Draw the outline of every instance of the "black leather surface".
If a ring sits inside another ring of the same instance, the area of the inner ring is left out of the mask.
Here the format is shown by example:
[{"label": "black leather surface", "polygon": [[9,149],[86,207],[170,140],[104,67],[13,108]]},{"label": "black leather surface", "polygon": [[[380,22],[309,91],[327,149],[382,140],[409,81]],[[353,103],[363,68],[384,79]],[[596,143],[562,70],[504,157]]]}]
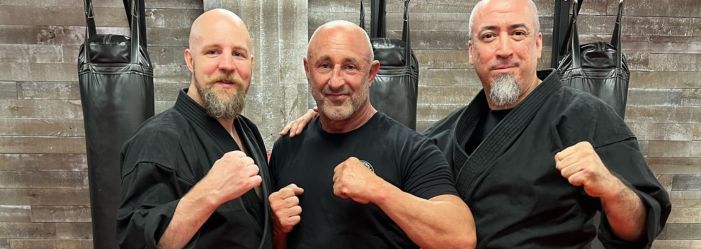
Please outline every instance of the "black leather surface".
[{"label": "black leather surface", "polygon": [[[121,193],[120,152],[122,145],[143,121],[154,115],[153,70],[147,52],[139,43],[145,43],[146,37],[139,37],[140,30],[145,30],[145,26],[131,25],[131,36],[107,34],[96,34],[91,4],[91,0],[85,0],[87,30],[86,41],[81,47],[78,62],[79,83],[84,122],[87,153],[89,182],[94,248],[118,248],[116,240],[116,212],[119,205]],[[139,0],[140,5],[136,0],[132,0],[130,13],[140,13],[138,7],[143,5],[143,0]],[[141,16],[132,14],[130,23],[136,24]]]}]

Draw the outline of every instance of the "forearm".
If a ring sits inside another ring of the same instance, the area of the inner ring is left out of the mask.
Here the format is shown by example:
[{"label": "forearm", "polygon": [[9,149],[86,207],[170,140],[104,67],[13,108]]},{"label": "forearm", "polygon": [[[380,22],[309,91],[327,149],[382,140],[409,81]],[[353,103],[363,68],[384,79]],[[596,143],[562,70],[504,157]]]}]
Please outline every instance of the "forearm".
[{"label": "forearm", "polygon": [[282,231],[274,225],[273,232],[273,244],[275,249],[286,249],[287,233],[286,233]]},{"label": "forearm", "polygon": [[443,195],[432,198],[428,200],[417,197],[402,191],[395,187],[390,185],[391,187],[375,204],[379,206],[409,237],[413,241],[422,248],[474,248],[476,239],[474,221],[469,209],[457,196],[449,195]]},{"label": "forearm", "polygon": [[174,214],[168,226],[161,237],[158,244],[158,248],[168,249],[171,248],[181,248],[185,247],[211,215],[218,205],[213,204],[206,196],[198,194],[194,188],[181,199],[175,209]]},{"label": "forearm", "polygon": [[645,229],[646,219],[646,208],[637,194],[619,180],[620,184],[616,187],[617,191],[615,191],[609,196],[600,198],[607,219],[612,230],[616,235],[622,239],[629,241],[635,241],[640,239]]}]

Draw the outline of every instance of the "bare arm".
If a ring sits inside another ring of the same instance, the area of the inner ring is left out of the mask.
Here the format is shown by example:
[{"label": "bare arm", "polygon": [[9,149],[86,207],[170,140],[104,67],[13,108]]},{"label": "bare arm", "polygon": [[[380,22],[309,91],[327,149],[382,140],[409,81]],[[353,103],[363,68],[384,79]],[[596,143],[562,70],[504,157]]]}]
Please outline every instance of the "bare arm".
[{"label": "bare arm", "polygon": [[252,159],[248,157],[241,151],[236,151],[227,153],[213,165],[208,174],[189,191],[179,202],[176,207],[175,212],[168,226],[161,237],[158,244],[159,248],[184,248],[192,238],[211,215],[220,205],[228,201],[239,197],[256,186],[260,185],[262,179],[258,174],[258,167],[254,164]]},{"label": "bare arm", "polygon": [[586,142],[581,142],[573,146],[567,148],[555,155],[556,166],[563,176],[574,186],[582,186],[587,194],[592,197],[600,198],[605,214],[614,233],[622,239],[629,241],[635,241],[640,239],[645,229],[646,217],[646,209],[638,195],[608,170],[590,143]]},{"label": "bare arm", "polygon": [[410,239],[422,248],[475,248],[476,236],[474,222],[471,212],[467,206],[459,197],[452,195],[442,195],[434,197],[428,200],[420,198],[405,192],[375,175],[363,165],[358,159],[352,157],[336,167],[334,177],[334,194],[343,198],[350,198],[359,203],[373,203],[379,207],[406,232]]},{"label": "bare arm", "polygon": [[646,209],[639,196],[617,178],[616,177],[617,184],[611,187],[611,191],[608,191],[605,196],[600,196],[604,212],[613,231],[617,236],[625,240],[632,241],[640,239],[644,232],[646,221]]}]

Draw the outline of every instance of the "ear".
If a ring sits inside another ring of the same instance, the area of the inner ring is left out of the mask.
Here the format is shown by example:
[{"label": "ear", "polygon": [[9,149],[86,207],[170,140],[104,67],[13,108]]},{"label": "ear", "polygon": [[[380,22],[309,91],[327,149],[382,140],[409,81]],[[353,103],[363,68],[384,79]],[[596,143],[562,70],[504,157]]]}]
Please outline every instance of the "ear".
[{"label": "ear", "polygon": [[310,78],[310,68],[309,63],[307,57],[304,57],[303,60],[304,68],[306,76],[309,81]]},{"label": "ear", "polygon": [[379,71],[380,63],[378,60],[373,60],[370,66],[370,68],[368,80],[369,81],[368,85],[369,87],[372,86],[373,83],[375,78]]},{"label": "ear", "polygon": [[469,41],[468,42],[468,60],[469,64],[474,65],[474,57],[473,59],[474,46],[473,42],[471,40]]},{"label": "ear", "polygon": [[536,46],[537,58],[540,59],[542,55],[542,33],[540,32],[538,32],[536,40]]},{"label": "ear", "polygon": [[184,51],[184,59],[188,68],[190,72],[194,74],[193,61],[193,60],[190,48],[186,48]]}]

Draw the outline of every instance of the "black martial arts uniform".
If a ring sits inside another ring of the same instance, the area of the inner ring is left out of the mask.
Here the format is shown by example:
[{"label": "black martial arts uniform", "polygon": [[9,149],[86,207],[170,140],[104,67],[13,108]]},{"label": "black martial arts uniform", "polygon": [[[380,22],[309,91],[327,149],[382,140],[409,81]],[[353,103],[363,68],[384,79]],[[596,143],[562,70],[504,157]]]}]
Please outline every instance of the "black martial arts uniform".
[{"label": "black martial arts uniform", "polygon": [[333,190],[334,167],[352,156],[364,161],[379,177],[408,193],[426,199],[445,194],[457,195],[446,160],[435,145],[429,140],[378,111],[368,122],[359,128],[346,133],[328,133],[323,130],[318,118],[311,122],[304,132],[294,138],[282,137],[275,144],[270,162],[270,169],[275,189],[281,188],[293,183],[305,190],[299,198],[302,209],[301,220],[288,235],[287,245],[289,249],[311,249],[332,248],[336,249],[405,248],[418,248],[408,237],[395,222],[390,219],[379,207],[373,204],[361,204],[349,199],[343,199],[334,195]]},{"label": "black martial arts uniform", "polygon": [[[663,227],[671,209],[668,195],[648,168],[640,151],[636,139],[624,122],[613,109],[591,95],[562,85],[556,73],[552,71],[540,71],[537,76],[544,81],[515,108],[503,114],[490,113],[484,91],[480,92],[469,105],[456,111],[435,124],[424,133],[435,140],[455,170],[457,190],[471,209],[475,219],[479,248],[581,248],[587,246],[597,234],[592,218],[596,211],[602,209],[599,199],[588,197],[581,187],[572,186],[555,167],[554,154],[581,141],[590,142],[605,165],[638,195],[647,209],[647,224],[641,241],[626,242],[615,236],[603,214],[598,238],[610,248],[647,248]],[[497,120],[497,124],[489,125],[490,121],[479,121],[489,117]],[[485,136],[479,141],[469,141],[475,136]]]},{"label": "black martial arts uniform", "polygon": [[[122,248],[155,248],[162,235],[172,218],[178,201],[199,181],[204,177],[212,166],[224,153],[240,149],[234,140],[216,119],[208,116],[205,110],[187,95],[186,90],[182,90],[179,95],[174,107],[163,112],[146,121],[126,143],[122,153],[122,197],[117,219],[118,240]],[[269,214],[266,210],[270,184],[267,168],[266,153],[262,139],[256,126],[240,114],[235,120],[235,126],[249,157],[253,158],[260,169],[259,174],[264,178],[261,188],[264,196],[258,197],[253,189],[241,197],[225,203],[214,212],[188,244],[187,248],[271,248],[271,232],[269,222]]]}]

